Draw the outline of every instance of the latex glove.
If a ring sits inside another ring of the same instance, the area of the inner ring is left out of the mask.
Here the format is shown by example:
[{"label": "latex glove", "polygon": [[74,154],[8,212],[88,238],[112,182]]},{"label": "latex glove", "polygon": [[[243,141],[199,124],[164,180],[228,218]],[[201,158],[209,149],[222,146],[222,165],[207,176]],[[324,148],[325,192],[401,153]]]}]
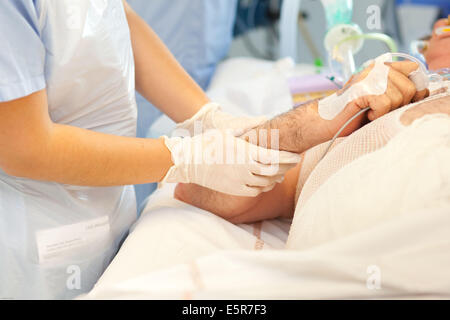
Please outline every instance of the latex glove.
[{"label": "latex glove", "polygon": [[239,196],[255,197],[261,193],[272,190],[276,184],[283,181],[285,173],[296,165],[300,160],[300,156],[296,154],[265,149],[251,144],[226,132],[218,130],[211,130],[204,134],[185,138],[172,138],[164,137],[166,146],[171,152],[174,165],[169,171],[163,181],[170,183],[194,183],[222,193]]},{"label": "latex glove", "polygon": [[[191,118],[177,125],[178,135],[183,136],[193,136],[207,131],[212,129],[229,130],[235,136],[239,136],[252,129],[266,122],[268,118],[264,117],[236,117],[222,111],[219,105],[215,103],[208,103],[198,112]],[[183,134],[179,130],[182,129],[187,130],[189,134]]]}]

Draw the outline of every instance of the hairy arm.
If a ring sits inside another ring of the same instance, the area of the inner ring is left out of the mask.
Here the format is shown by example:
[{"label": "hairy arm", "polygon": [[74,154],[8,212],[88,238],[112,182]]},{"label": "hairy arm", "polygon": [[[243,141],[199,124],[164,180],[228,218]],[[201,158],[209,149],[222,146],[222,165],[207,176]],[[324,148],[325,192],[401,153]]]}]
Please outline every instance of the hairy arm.
[{"label": "hairy arm", "polygon": [[176,60],[152,29],[147,25],[145,21],[138,16],[128,4],[124,1],[125,10],[130,30],[136,68],[136,89],[140,93],[149,101],[176,122],[181,122],[191,118],[203,106],[210,101],[204,92],[187,73]]},{"label": "hairy arm", "polygon": [[[332,139],[344,124],[361,110],[370,107],[370,111],[359,116],[346,127],[341,136],[347,136],[369,121],[375,120],[391,111],[408,104],[412,101],[419,101],[425,98],[429,94],[428,90],[417,92],[414,85],[407,76],[418,68],[417,63],[407,62],[395,62],[389,65],[390,69],[387,81],[387,88],[385,93],[379,96],[371,95],[361,97],[349,102],[346,106],[335,106],[339,109],[343,107],[342,111],[332,120],[326,120],[320,117],[318,110],[319,101],[314,101],[279,116],[252,130],[243,136],[246,140],[258,145],[290,152],[301,153],[318,145]],[[335,94],[340,95],[357,83],[364,80],[372,70],[373,65],[364,70],[359,74],[353,76],[343,89]],[[273,131],[279,133],[274,135]]]}]

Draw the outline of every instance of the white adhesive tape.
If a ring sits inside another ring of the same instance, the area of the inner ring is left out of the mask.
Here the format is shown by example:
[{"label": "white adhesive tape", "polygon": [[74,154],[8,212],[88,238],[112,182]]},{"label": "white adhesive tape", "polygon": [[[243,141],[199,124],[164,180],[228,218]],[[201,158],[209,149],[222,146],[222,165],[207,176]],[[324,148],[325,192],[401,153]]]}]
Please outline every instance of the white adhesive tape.
[{"label": "white adhesive tape", "polygon": [[339,92],[319,101],[318,111],[321,117],[326,120],[332,120],[338,116],[345,108],[349,103],[364,96],[373,95],[381,95],[385,93],[387,89],[389,72],[390,71],[389,67],[384,64],[387,62],[392,62],[392,55],[388,53],[382,55],[375,60],[375,64],[373,68],[366,77],[365,79],[350,86],[342,92]]},{"label": "white adhesive tape", "polygon": [[415,86],[417,91],[421,91],[426,89],[429,87],[430,81],[429,77],[427,73],[427,69],[423,63],[418,59],[415,57],[408,54],[402,53],[392,53],[391,55],[394,57],[398,57],[409,60],[418,64],[418,69],[410,74],[408,75],[409,79],[413,82]]},{"label": "white adhesive tape", "polygon": [[430,81],[428,75],[424,73],[420,67],[415,71],[414,71],[409,75],[409,79],[413,82],[415,86],[417,91],[421,91],[426,89],[429,87]]}]

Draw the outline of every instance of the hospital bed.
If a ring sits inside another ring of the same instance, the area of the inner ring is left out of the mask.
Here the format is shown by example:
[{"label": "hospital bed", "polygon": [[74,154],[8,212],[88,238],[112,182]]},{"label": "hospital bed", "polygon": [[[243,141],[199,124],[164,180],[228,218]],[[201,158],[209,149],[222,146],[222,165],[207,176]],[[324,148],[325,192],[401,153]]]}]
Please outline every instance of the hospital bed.
[{"label": "hospital bed", "polygon": [[[150,198],[140,218],[133,228],[118,254],[92,291],[82,299],[310,299],[325,298],[340,299],[363,298],[450,298],[450,254],[450,144],[450,121],[447,115],[435,115],[427,118],[396,137],[386,145],[380,143],[381,138],[374,136],[372,154],[358,155],[353,146],[347,146],[352,163],[332,161],[329,169],[320,171],[302,182],[305,193],[301,193],[294,220],[276,220],[244,225],[234,225],[210,213],[173,199],[174,185],[161,186]],[[248,105],[247,113],[254,115],[266,114],[272,116],[291,108],[293,101],[286,78],[314,74],[314,68],[306,66],[295,67],[286,60],[276,64],[246,59],[239,59],[222,63],[208,93],[229,112],[240,113],[239,105]],[[162,118],[153,128],[153,134],[168,134],[163,131],[171,122]],[[380,178],[380,169],[392,171],[386,177]],[[401,201],[412,197],[414,201],[407,202]],[[425,177],[412,174],[420,171]],[[427,181],[419,187],[417,181]]]}]

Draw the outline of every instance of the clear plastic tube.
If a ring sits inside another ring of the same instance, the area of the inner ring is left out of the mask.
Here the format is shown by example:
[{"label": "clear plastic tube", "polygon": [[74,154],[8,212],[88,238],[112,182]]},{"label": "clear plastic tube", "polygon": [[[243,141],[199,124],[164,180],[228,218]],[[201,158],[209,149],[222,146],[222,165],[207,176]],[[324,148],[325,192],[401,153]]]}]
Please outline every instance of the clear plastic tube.
[{"label": "clear plastic tube", "polygon": [[445,81],[445,79],[441,74],[437,73],[430,73],[424,63],[417,58],[408,54],[402,53],[392,53],[393,58],[394,57],[398,57],[410,60],[411,61],[418,63],[419,66],[424,74],[427,74],[431,82],[441,82]]},{"label": "clear plastic tube", "polygon": [[408,54],[402,53],[391,53],[392,57],[398,57],[410,60],[411,61],[416,62],[419,66],[424,74],[428,74],[428,71],[424,63],[417,58]]},{"label": "clear plastic tube", "polygon": [[[397,45],[395,42],[392,38],[384,34],[380,33],[371,33],[367,34],[363,34],[351,36],[346,38],[336,45],[336,50],[339,50],[342,45],[348,41],[351,41],[359,39],[370,40],[376,40],[384,42],[388,47],[392,54],[393,53],[398,51],[398,49]],[[336,73],[336,71],[334,68],[333,62],[334,60],[332,56],[332,52],[330,52],[328,56],[328,64],[331,71],[331,72]],[[347,74],[348,77],[344,77],[348,80],[350,78]],[[353,71],[359,71],[354,68]]]}]

